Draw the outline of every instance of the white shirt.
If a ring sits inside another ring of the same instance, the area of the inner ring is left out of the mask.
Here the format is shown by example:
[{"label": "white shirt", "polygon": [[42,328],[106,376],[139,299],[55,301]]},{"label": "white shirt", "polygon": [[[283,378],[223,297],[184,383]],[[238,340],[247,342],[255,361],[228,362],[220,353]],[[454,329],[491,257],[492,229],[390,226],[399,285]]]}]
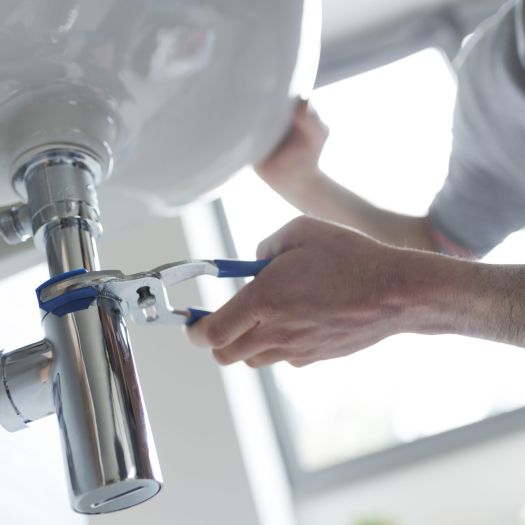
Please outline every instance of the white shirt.
[{"label": "white shirt", "polygon": [[453,146],[448,177],[431,206],[429,216],[434,228],[452,242],[480,256],[488,252],[509,234],[525,226],[525,39],[524,6],[522,0],[512,0],[504,5],[497,14],[482,24],[476,31],[458,57],[458,92],[454,119]]}]

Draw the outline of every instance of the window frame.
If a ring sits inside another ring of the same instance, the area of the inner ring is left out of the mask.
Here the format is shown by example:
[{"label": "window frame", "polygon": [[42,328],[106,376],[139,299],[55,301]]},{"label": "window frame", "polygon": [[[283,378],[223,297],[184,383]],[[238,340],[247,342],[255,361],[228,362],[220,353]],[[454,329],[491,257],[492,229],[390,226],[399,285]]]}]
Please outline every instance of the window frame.
[{"label": "window frame", "polygon": [[517,432],[525,430],[525,407],[489,417],[480,421],[427,437],[417,439],[408,443],[398,444],[380,451],[348,460],[335,465],[313,471],[307,471],[301,467],[294,443],[286,421],[285,413],[271,368],[259,370],[259,375],[283,459],[294,494],[299,498],[308,496],[360,481],[367,478],[431,459],[438,456],[470,447]]}]

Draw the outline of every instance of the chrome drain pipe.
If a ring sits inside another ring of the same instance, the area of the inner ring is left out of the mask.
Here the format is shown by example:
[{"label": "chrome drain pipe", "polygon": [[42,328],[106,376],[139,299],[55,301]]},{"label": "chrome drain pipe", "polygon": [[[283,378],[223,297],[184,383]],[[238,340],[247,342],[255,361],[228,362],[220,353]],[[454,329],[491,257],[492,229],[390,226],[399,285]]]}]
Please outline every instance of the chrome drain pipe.
[{"label": "chrome drain pipe", "polygon": [[[96,299],[88,308],[79,310],[73,303],[69,311],[62,316],[43,312],[44,341],[0,356],[0,362],[3,374],[3,386],[0,390],[0,423],[8,430],[19,430],[28,422],[53,412],[57,413],[69,483],[69,492],[73,509],[79,513],[94,514],[116,511],[136,505],[154,496],[161,488],[162,478],[127,330],[118,299],[109,296]],[[36,245],[45,252],[51,277],[82,268],[91,271],[100,270],[95,240],[101,233],[96,187],[102,177],[99,164],[90,153],[72,148],[56,148],[38,153],[22,163],[15,176],[14,183],[17,190],[26,200]],[[26,405],[35,407],[32,412],[23,411]]]}]

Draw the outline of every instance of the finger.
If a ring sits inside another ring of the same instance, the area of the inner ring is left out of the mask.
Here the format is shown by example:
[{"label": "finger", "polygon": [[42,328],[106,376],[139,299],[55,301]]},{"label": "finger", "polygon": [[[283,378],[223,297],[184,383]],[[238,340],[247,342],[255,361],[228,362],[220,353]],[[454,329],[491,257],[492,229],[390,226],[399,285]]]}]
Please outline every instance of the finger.
[{"label": "finger", "polygon": [[264,334],[262,330],[258,329],[259,324],[239,337],[239,338],[229,345],[219,348],[214,348],[214,355],[217,361],[222,365],[229,365],[239,361],[244,361],[266,351],[272,344],[268,337],[268,333]]},{"label": "finger", "polygon": [[285,252],[303,246],[312,236],[312,229],[317,227],[316,223],[320,221],[302,216],[290,222],[260,243],[257,248],[257,259],[270,259]]},{"label": "finger", "polygon": [[283,348],[275,348],[261,353],[249,359],[245,360],[246,364],[252,368],[258,368],[268,366],[276,363],[281,361],[288,360],[289,356],[289,351]]},{"label": "finger", "polygon": [[313,105],[310,100],[303,100],[297,107],[296,111],[295,116],[296,121],[306,122],[309,129],[319,129],[326,130],[329,128],[326,124],[322,119],[320,115]]},{"label": "finger", "polygon": [[300,100],[296,106],[293,118],[293,124],[297,124],[303,121],[315,111],[308,100]]},{"label": "finger", "polygon": [[295,113],[296,116],[302,114],[302,113],[306,113],[310,111],[311,105],[310,101],[307,99],[302,99],[300,98],[296,104]]},{"label": "finger", "polygon": [[318,361],[315,359],[308,359],[310,360],[302,359],[292,359],[288,361],[290,365],[294,367],[295,368],[302,368],[306,366],[310,365]]},{"label": "finger", "polygon": [[305,102],[298,107],[295,114],[295,122],[301,125],[301,127],[306,126],[307,129],[318,129],[326,127],[326,125],[321,118],[319,114],[313,106],[309,101],[303,101]]},{"label": "finger", "polygon": [[282,152],[287,150],[296,140],[296,126],[292,124],[292,126],[282,140],[270,154],[263,160],[257,164],[253,167],[256,174],[264,177],[267,171],[271,172],[271,168],[272,164],[277,156]]},{"label": "finger", "polygon": [[235,296],[216,312],[208,316],[203,318],[193,325],[186,329],[187,334],[191,342],[198,346],[217,348],[221,348],[227,346],[257,325],[259,321],[257,312],[253,305],[254,303],[251,292],[252,287],[252,283],[247,283]]},{"label": "finger", "polygon": [[294,113],[288,130],[282,139],[268,156],[254,167],[255,172],[260,175],[263,175],[266,170],[266,167],[271,164],[276,156],[280,153],[286,150],[297,141],[297,135],[298,129],[304,128],[304,122],[307,117],[307,113],[309,112],[309,105],[308,101],[301,100],[298,103]]}]

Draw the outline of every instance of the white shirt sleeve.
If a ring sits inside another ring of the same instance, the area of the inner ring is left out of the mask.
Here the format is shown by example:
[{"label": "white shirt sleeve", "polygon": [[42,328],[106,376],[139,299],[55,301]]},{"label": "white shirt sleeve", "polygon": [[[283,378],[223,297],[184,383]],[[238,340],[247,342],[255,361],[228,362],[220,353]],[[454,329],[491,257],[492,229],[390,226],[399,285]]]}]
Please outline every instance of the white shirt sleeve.
[{"label": "white shirt sleeve", "polygon": [[476,255],[482,256],[503,240],[508,234],[525,226],[525,33],[523,0],[513,0],[504,5],[497,14],[479,27],[458,57],[458,88],[453,131],[453,148],[450,160],[449,174],[442,189],[435,198],[429,212],[430,221],[439,234]]}]

